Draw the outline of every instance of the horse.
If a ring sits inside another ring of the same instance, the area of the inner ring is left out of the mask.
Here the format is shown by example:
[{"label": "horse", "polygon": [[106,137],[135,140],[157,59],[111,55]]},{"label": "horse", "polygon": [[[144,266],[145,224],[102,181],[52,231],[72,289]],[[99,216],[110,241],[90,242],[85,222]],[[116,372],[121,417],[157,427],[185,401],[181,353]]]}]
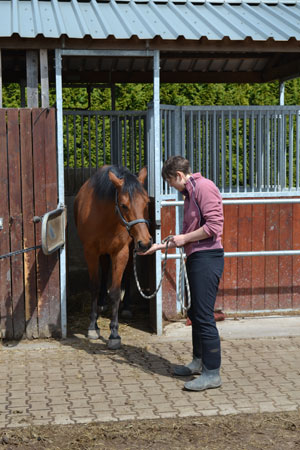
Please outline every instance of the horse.
[{"label": "horse", "polygon": [[133,242],[135,251],[142,253],[148,250],[154,242],[149,232],[148,211],[149,196],[143,186],[147,175],[146,167],[142,168],[137,176],[133,174],[125,167],[114,165],[104,165],[88,180],[81,187],[75,199],[74,206],[75,222],[79,238],[82,243],[89,274],[91,297],[91,308],[90,323],[88,329],[88,339],[100,339],[100,330],[97,323],[98,315],[98,310],[97,306],[100,287],[99,270],[99,261],[103,266],[102,278],[107,275],[107,254],[111,259],[111,285],[107,292],[112,306],[112,311],[108,344],[108,349],[118,349],[121,345],[121,339],[118,333],[118,313],[121,296],[121,285],[123,274],[129,258],[129,246]]}]

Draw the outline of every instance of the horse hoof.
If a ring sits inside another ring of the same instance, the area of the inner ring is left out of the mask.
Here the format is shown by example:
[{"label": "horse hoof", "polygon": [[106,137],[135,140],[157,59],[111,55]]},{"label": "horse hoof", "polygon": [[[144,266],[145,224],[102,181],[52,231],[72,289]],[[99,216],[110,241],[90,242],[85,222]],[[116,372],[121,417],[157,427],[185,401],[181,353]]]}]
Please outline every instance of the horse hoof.
[{"label": "horse hoof", "polygon": [[98,328],[99,329],[94,329],[88,330],[88,336],[87,334],[88,339],[90,339],[95,340],[100,338],[100,329]]},{"label": "horse hoof", "polygon": [[113,350],[115,350],[121,348],[121,338],[113,338],[108,340],[108,349]]}]

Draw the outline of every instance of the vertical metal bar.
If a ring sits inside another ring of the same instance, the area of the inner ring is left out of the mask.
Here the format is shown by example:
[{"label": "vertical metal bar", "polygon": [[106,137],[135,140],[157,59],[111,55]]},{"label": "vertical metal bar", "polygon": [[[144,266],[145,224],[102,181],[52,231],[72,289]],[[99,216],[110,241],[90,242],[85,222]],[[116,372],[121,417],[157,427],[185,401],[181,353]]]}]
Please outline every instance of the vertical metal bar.
[{"label": "vertical metal bar", "polygon": [[198,169],[200,173],[202,171],[201,158],[201,143],[202,145],[201,138],[201,114],[199,110],[198,113],[198,117],[197,121],[198,127]]},{"label": "vertical metal bar", "polygon": [[225,134],[225,126],[224,115],[224,111],[222,111],[221,114],[221,167],[222,187],[222,191],[224,194],[225,189],[226,165],[226,153]]},{"label": "vertical metal bar", "polygon": [[299,188],[299,134],[299,115],[300,113],[299,109],[296,113],[296,189],[298,192]]},{"label": "vertical metal bar", "polygon": [[[159,243],[161,242],[161,231],[160,227],[161,219],[161,166],[160,143],[160,70],[159,66],[160,56],[160,52],[155,49],[153,60],[153,81],[154,125],[154,139],[155,161],[155,218],[156,224],[155,241]],[[156,324],[157,334],[162,336],[162,290],[160,289],[156,296],[156,312],[157,310]],[[161,251],[156,251],[156,285],[158,288],[158,284],[161,278]]]},{"label": "vertical metal bar", "polygon": [[239,164],[239,113],[237,109],[236,116],[236,185],[237,193],[239,193],[239,177],[240,173]]},{"label": "vertical metal bar", "polygon": [[134,127],[133,116],[131,116],[130,119],[130,170],[133,171],[134,171],[134,156],[135,158],[134,151]]},{"label": "vertical metal bar", "polygon": [[168,111],[168,156],[170,157],[172,154],[172,111]]},{"label": "vertical metal bar", "polygon": [[230,110],[229,115],[229,120],[228,124],[229,128],[229,191],[231,194],[232,190],[232,166],[233,168],[232,159],[232,113]]},{"label": "vertical metal bar", "polygon": [[244,188],[244,192],[247,192],[247,118],[246,111],[244,111],[243,120],[243,176]]},{"label": "vertical metal bar", "polygon": [[83,125],[83,117],[81,114],[80,118],[81,122],[81,164],[82,180],[82,184],[83,184],[85,180],[84,177],[84,141],[83,130],[84,132]]},{"label": "vertical metal bar", "polygon": [[73,134],[74,152],[74,160],[75,176],[76,178],[77,161],[77,146],[76,142],[77,136],[76,117],[74,114],[73,119]]},{"label": "vertical metal bar", "polygon": [[122,165],[123,163],[123,155],[122,136],[122,117],[120,116],[116,116],[116,149],[118,157],[118,159],[117,160],[119,165]]},{"label": "vertical metal bar", "polygon": [[186,116],[184,108],[181,108],[181,134],[181,156],[185,157],[185,153],[186,137]]},{"label": "vertical metal bar", "polygon": [[212,134],[213,132],[212,139],[213,144],[212,147],[212,178],[215,184],[216,183],[217,183],[216,157],[218,156],[216,155],[217,149],[216,134],[217,128],[217,122],[216,111],[214,111],[213,114],[213,121]]},{"label": "vertical metal bar", "polygon": [[252,192],[254,192],[254,130],[255,126],[254,117],[254,113],[252,110],[251,117],[251,137],[250,156],[250,187]]},{"label": "vertical metal bar", "polygon": [[149,162],[148,154],[148,150],[147,133],[147,121],[146,117],[143,117],[143,132],[144,150],[144,165],[148,167],[148,160]]},{"label": "vertical metal bar", "polygon": [[[168,153],[167,136],[167,110],[165,110],[161,109],[160,115],[161,121],[160,126],[160,130],[161,152],[162,162],[164,162],[168,159],[169,155]],[[162,180],[162,192],[166,194],[170,193],[173,190],[171,189],[166,181],[164,183]]]},{"label": "vertical metal bar", "polygon": [[273,143],[274,147],[273,156],[274,160],[273,164],[274,168],[274,191],[276,192],[278,189],[278,185],[277,166],[277,140],[278,142],[277,135],[277,115],[275,111],[274,116],[274,127],[273,131],[274,135],[274,141],[273,139],[274,145]]},{"label": "vertical metal bar", "polygon": [[110,145],[110,150],[111,160],[111,164],[116,164],[116,162],[114,156],[114,151],[113,144],[114,146],[113,128],[113,119],[111,113],[109,116],[110,131],[109,129]]},{"label": "vertical metal bar", "polygon": [[209,178],[209,118],[208,111],[206,111],[206,122],[205,126],[206,136],[206,174],[206,178]]},{"label": "vertical metal bar", "polygon": [[[149,196],[155,198],[155,154],[154,131],[154,106],[153,101],[148,104],[147,115],[147,139],[149,151],[149,157],[148,164],[149,170],[148,177],[148,184],[147,182],[148,192]],[[154,214],[155,216],[155,211]]]},{"label": "vertical metal bar", "polygon": [[141,170],[142,166],[142,135],[141,137],[142,131],[141,120],[141,116],[138,116],[138,126],[139,144],[139,170]]},{"label": "vertical metal bar", "polygon": [[199,123],[199,113],[195,111],[194,114],[194,161],[196,172],[200,172],[200,151],[199,144],[200,140],[199,131],[200,130]]},{"label": "vertical metal bar", "polygon": [[133,152],[134,150],[133,157],[133,171],[135,174],[137,165],[136,163],[137,147],[136,130],[136,119],[137,118],[133,117]]},{"label": "vertical metal bar", "polygon": [[280,128],[279,129],[279,155],[278,153],[279,159],[279,178],[281,192],[283,190],[286,184],[285,168],[286,148],[284,137],[285,125],[285,115],[282,110],[282,112],[280,112],[279,121]]},{"label": "vertical metal bar", "polygon": [[127,117],[125,114],[124,119],[124,162],[126,168],[127,166]]},{"label": "vertical metal bar", "polygon": [[[56,97],[57,119],[57,144],[58,184],[58,197],[59,205],[63,207],[65,194],[64,183],[64,162],[63,139],[63,124],[62,79],[61,50],[57,49],[55,51],[55,64],[56,86]],[[62,337],[66,339],[67,333],[67,322],[66,299],[66,250],[64,245],[60,250],[60,279],[61,323]]]},{"label": "vertical metal bar", "polygon": [[95,131],[96,149],[96,170],[98,169],[99,165],[99,145],[98,138],[99,140],[98,125],[98,114],[96,114],[95,117]]},{"label": "vertical metal bar", "polygon": [[270,138],[270,120],[269,111],[267,111],[266,118],[266,131],[267,135],[266,144],[266,184],[267,192],[269,192],[270,188],[270,183],[271,167],[270,148],[270,143],[271,145]]},{"label": "vertical metal bar", "polygon": [[256,127],[257,133],[257,146],[256,150],[257,168],[257,186],[259,191],[261,192],[262,188],[262,125],[262,115],[260,110],[258,116],[257,129]]},{"label": "vertical metal bar", "polygon": [[111,85],[111,108],[112,110],[116,110],[116,100],[115,89],[115,85],[113,82]]},{"label": "vertical metal bar", "polygon": [[183,125],[181,121],[182,117],[182,107],[178,106],[174,106],[174,108],[171,112],[170,110],[171,129],[171,135],[170,133],[171,138],[170,145],[170,155],[182,155],[182,140],[184,132],[184,128],[181,126]]},{"label": "vertical metal bar", "polygon": [[293,186],[293,142],[294,136],[293,117],[291,111],[289,114],[289,189],[291,190]]},{"label": "vertical metal bar", "polygon": [[168,144],[167,140],[168,136],[167,131],[167,110],[166,110],[162,112],[163,124],[162,128],[160,128],[164,130],[163,131],[161,138],[161,142],[163,142],[164,154],[164,161],[168,159]]},{"label": "vertical metal bar", "polygon": [[279,97],[280,103],[278,104],[283,105],[285,104],[285,84],[284,82],[280,82],[279,89]]},{"label": "vertical metal bar", "polygon": [[105,116],[102,116],[102,136],[103,152],[103,162],[105,166],[107,160],[106,156],[106,152],[105,137]]},{"label": "vertical metal bar", "polygon": [[193,173],[194,169],[194,165],[193,150],[193,113],[194,112],[190,111],[189,118],[189,140],[188,155],[188,159],[189,159],[192,170]]},{"label": "vertical metal bar", "polygon": [[88,144],[89,162],[89,176],[91,176],[91,126],[90,121],[91,123],[91,118],[89,114],[88,116]]},{"label": "vertical metal bar", "polygon": [[66,137],[67,157],[66,165],[67,169],[67,183],[66,183],[69,188],[69,175],[70,171],[69,162],[70,158],[69,133],[69,116],[67,115],[65,116],[66,122]]}]

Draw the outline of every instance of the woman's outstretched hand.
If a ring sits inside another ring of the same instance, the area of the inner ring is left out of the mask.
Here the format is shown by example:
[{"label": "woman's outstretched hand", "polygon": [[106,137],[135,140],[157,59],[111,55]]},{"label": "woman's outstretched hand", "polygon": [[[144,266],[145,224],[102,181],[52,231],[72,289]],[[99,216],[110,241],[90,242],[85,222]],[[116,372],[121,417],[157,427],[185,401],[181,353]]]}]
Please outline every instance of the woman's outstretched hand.
[{"label": "woman's outstretched hand", "polygon": [[161,245],[156,243],[155,243],[145,252],[137,252],[137,255],[145,256],[146,255],[150,255],[154,253],[158,250],[161,249]]},{"label": "woman's outstretched hand", "polygon": [[[183,233],[179,235],[171,236],[168,242],[168,247],[170,248],[181,247],[185,245],[186,243],[186,237]],[[150,255],[154,253],[159,250],[165,250],[167,245],[167,243],[163,241],[161,244],[155,243],[145,252],[137,252],[137,255],[145,256]]]}]

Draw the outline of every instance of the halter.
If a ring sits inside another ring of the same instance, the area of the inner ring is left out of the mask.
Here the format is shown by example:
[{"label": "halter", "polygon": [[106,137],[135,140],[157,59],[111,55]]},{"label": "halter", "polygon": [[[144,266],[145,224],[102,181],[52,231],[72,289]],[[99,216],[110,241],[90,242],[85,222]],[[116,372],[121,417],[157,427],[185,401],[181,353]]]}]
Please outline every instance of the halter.
[{"label": "halter", "polygon": [[118,200],[118,192],[116,188],[115,199],[115,208],[122,222],[125,226],[129,234],[130,234],[130,230],[133,225],[140,223],[146,223],[149,228],[149,221],[145,219],[136,219],[129,222],[127,222],[123,216],[119,207]]}]

